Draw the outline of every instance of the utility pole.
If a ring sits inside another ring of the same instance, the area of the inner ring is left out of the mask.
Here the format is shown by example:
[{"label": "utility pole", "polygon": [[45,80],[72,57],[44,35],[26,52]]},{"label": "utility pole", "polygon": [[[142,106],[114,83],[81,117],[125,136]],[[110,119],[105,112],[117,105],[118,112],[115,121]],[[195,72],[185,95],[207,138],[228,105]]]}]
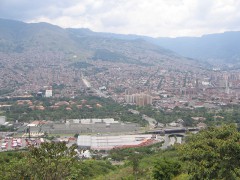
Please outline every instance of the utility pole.
[{"label": "utility pole", "polygon": [[27,130],[28,134],[28,138],[30,139],[30,126],[28,126]]}]

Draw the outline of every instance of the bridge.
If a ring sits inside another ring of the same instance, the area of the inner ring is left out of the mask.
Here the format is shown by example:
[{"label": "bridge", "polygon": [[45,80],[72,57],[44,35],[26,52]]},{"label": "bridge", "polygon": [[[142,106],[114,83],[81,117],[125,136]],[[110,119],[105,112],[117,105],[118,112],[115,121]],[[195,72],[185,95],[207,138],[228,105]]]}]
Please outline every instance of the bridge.
[{"label": "bridge", "polygon": [[148,131],[148,133],[155,134],[163,134],[161,135],[168,134],[176,134],[190,132],[198,132],[199,130],[199,128],[195,127],[177,127],[175,128],[168,128],[156,129]]},{"label": "bridge", "polygon": [[176,127],[172,128],[166,128],[151,130],[146,133],[154,134],[158,134],[162,136],[164,136],[164,142],[161,148],[162,149],[166,149],[171,146],[177,143],[181,144],[183,142],[183,138],[185,137],[187,132],[198,132],[199,130],[199,128],[195,127]]}]

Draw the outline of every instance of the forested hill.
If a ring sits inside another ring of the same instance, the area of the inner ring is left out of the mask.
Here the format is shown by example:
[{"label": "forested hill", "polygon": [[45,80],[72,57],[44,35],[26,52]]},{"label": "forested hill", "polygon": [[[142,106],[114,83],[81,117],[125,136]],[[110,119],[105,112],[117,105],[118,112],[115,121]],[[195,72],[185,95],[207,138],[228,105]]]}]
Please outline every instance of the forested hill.
[{"label": "forested hill", "polygon": [[[168,38],[164,37],[158,38],[154,38],[145,36],[108,33],[94,32],[86,28],[76,29],[70,28],[66,29],[46,23],[26,23],[12,20],[0,19],[0,52],[10,52],[24,53],[25,51],[34,50],[62,52],[72,55],[73,54],[81,54],[81,58],[99,58],[104,60],[108,60],[109,56],[114,58],[119,61],[130,62],[138,61],[139,57],[135,55],[144,53],[147,54],[157,54],[160,59],[164,57],[170,60],[185,57],[211,62],[238,63],[240,60],[240,48],[239,44],[240,40],[240,32],[228,32],[216,34],[205,35],[201,37],[186,37]],[[99,56],[99,50],[105,54],[106,52],[106,56]]]}]

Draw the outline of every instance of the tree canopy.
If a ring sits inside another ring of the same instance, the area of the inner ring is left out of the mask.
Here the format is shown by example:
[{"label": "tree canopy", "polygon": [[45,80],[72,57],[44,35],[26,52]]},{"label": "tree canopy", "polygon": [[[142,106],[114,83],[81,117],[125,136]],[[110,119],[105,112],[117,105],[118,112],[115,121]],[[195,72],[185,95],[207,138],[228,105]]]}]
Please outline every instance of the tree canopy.
[{"label": "tree canopy", "polygon": [[220,127],[210,127],[210,128],[190,137],[187,143],[183,145],[179,146],[179,151],[181,155],[181,159],[186,163],[186,169],[191,179],[237,179],[237,177],[240,177],[240,134],[237,130],[236,125],[224,125]]},{"label": "tree canopy", "polygon": [[71,173],[70,169],[74,164],[76,161],[76,157],[75,159],[76,152],[74,151],[77,147],[72,145],[69,149],[64,142],[58,143],[50,143],[46,142],[41,144],[40,148],[35,147],[31,147],[30,150],[29,157],[28,155],[29,164],[34,173],[34,177],[38,179],[62,179],[65,177],[69,176]]},{"label": "tree canopy", "polygon": [[77,179],[75,180],[88,179],[92,179],[98,175],[105,174],[116,168],[107,161],[101,160],[98,161],[88,160],[83,161],[78,159],[75,152],[76,146],[74,145],[68,148],[64,142],[53,143],[49,143],[45,142],[47,143],[42,143],[40,147],[30,147],[29,151],[23,152],[2,152],[0,155],[0,180],[25,179],[46,180]]},{"label": "tree canopy", "polygon": [[181,170],[181,166],[180,162],[172,159],[168,159],[164,158],[156,162],[153,171],[153,175],[154,179],[159,180],[170,180],[177,175],[180,174]]}]

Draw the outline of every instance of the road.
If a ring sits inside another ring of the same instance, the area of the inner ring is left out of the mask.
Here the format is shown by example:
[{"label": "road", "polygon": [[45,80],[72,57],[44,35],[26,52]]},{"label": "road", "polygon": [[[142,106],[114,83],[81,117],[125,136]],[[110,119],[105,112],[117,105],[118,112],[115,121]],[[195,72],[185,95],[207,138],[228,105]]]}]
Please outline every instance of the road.
[{"label": "road", "polygon": [[182,137],[177,137],[179,136],[175,137],[169,137],[169,134],[167,134],[164,136],[164,140],[165,140],[161,148],[162,150],[163,148],[163,150],[168,148],[170,146],[175,145],[173,144],[177,143],[181,144],[182,142]]},{"label": "road", "polygon": [[82,80],[86,87],[89,88],[91,87],[91,85],[89,81],[88,81],[83,77],[82,76]]},{"label": "road", "polygon": [[163,150],[168,148],[170,146],[169,143],[170,145],[170,140],[168,136],[170,135],[165,135],[164,138],[164,143],[162,145],[161,149],[163,149]]},{"label": "road", "polygon": [[157,121],[155,119],[151,118],[146,115],[142,115],[142,118],[147,121],[148,121],[150,129],[156,128],[155,127],[157,123]]},{"label": "road", "polygon": [[83,82],[87,88],[92,88],[90,89],[94,92],[100,97],[108,98],[108,96],[99,90],[92,87],[90,82],[83,76],[82,75],[82,80]]}]

